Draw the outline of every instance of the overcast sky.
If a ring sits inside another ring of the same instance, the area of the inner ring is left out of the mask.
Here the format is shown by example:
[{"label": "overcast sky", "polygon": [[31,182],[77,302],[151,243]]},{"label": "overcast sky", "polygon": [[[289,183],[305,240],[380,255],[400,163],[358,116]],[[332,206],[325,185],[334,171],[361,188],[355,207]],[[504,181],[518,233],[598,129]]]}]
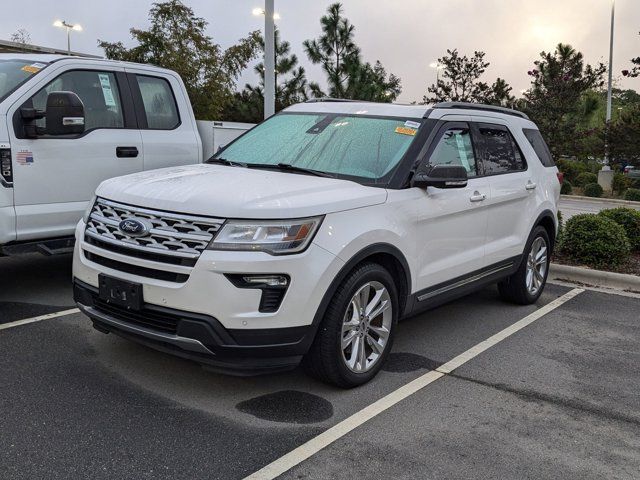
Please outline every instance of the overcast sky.
[{"label": "overcast sky", "polygon": [[[526,73],[542,50],[552,50],[558,42],[569,43],[582,52],[589,63],[608,60],[610,0],[414,0],[409,2],[397,0],[342,0],[346,15],[356,28],[355,36],[366,60],[372,62],[379,59],[388,70],[401,77],[403,89],[400,101],[421,100],[428,85],[435,81],[435,70],[428,65],[446,53],[447,48],[458,48],[461,53],[471,55],[474,50],[483,50],[491,65],[484,79],[490,83],[498,76],[505,78],[513,87],[516,94],[530,85]],[[34,44],[66,49],[65,31],[51,26],[56,18],[84,26],[84,32],[72,32],[72,50],[102,55],[96,40],[120,41],[132,46],[129,27],[146,28],[151,0],[2,0],[1,30],[4,40],[21,27],[28,30]],[[249,32],[263,27],[261,17],[252,17],[251,10],[262,5],[261,0],[184,0],[195,12],[209,22],[208,32],[221,46],[228,46]],[[284,39],[289,40],[312,80],[323,79],[319,67],[310,65],[302,49],[302,41],[320,34],[319,19],[331,2],[320,0],[275,0],[276,10],[281,16],[278,24]],[[617,0],[614,74],[622,87],[640,90],[640,79],[622,79],[619,72],[630,67],[630,59],[640,55],[640,0]],[[255,80],[249,69],[240,80],[239,86]]]}]

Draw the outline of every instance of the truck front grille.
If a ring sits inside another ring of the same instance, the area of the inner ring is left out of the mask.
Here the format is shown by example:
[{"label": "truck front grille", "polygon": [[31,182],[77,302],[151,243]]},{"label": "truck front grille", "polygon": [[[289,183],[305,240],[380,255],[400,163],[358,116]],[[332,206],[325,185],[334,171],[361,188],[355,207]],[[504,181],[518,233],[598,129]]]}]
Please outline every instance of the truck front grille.
[{"label": "truck front grille", "polygon": [[[154,210],[122,204],[98,198],[92,208],[85,231],[85,241],[105,251],[171,265],[194,266],[197,261],[225,220],[214,218],[179,214]],[[148,232],[141,236],[130,235],[119,228],[120,223],[127,219],[137,219],[148,225]]]}]

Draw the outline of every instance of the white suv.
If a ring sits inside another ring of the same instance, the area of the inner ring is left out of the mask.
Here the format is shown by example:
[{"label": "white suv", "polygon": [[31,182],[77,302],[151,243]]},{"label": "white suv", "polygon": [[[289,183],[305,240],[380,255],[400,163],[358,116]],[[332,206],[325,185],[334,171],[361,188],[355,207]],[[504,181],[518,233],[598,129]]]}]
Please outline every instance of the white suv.
[{"label": "white suv", "polygon": [[77,227],[73,274],[75,299],[99,332],[111,332],[221,370],[244,374],[287,369],[302,363],[313,376],[345,388],[360,385],[377,374],[389,354],[399,320],[494,282],[505,299],[522,304],[534,303],[544,288],[557,229],[558,171],[535,124],[519,111],[473,104],[443,103],[428,107],[323,100],[292,106],[245,133],[204,164],[164,169],[111,179],[99,185],[96,199]]}]

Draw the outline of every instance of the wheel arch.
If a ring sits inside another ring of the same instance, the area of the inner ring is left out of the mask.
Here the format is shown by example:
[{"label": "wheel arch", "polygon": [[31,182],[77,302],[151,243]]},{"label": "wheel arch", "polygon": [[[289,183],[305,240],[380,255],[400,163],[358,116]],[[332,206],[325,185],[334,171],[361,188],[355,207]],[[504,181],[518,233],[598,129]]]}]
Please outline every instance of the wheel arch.
[{"label": "wheel arch", "polygon": [[410,267],[403,253],[395,246],[385,243],[377,243],[368,246],[359,251],[346,262],[333,280],[325,293],[315,314],[313,321],[312,334],[308,337],[309,346],[311,345],[330,301],[340,285],[350,272],[359,265],[365,262],[370,261],[384,266],[399,282],[395,283],[398,290],[399,312],[399,317],[402,317],[408,305],[412,286]]},{"label": "wheel arch", "polygon": [[556,244],[557,227],[556,224],[557,220],[557,216],[550,210],[543,210],[537,218],[532,227],[531,230],[538,226],[542,226],[547,232],[551,243],[550,247],[552,253],[554,249]]}]

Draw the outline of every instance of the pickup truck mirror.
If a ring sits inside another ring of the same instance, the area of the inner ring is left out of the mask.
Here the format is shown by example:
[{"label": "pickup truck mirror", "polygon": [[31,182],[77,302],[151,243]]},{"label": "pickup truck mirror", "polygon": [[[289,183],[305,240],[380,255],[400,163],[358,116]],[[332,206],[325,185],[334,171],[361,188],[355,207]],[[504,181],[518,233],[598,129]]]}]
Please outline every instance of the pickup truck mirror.
[{"label": "pickup truck mirror", "polygon": [[419,173],[415,174],[411,182],[411,187],[425,188],[430,186],[437,188],[463,188],[467,186],[468,178],[466,169],[460,165],[434,165],[425,173]]},{"label": "pickup truck mirror", "polygon": [[80,134],[84,132],[85,128],[85,119],[84,106],[80,98],[74,92],[66,91],[58,91],[48,93],[45,116],[46,122],[46,134],[51,135],[59,135]]}]

